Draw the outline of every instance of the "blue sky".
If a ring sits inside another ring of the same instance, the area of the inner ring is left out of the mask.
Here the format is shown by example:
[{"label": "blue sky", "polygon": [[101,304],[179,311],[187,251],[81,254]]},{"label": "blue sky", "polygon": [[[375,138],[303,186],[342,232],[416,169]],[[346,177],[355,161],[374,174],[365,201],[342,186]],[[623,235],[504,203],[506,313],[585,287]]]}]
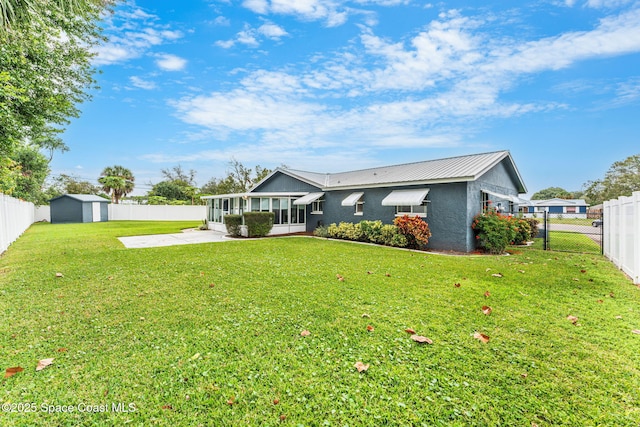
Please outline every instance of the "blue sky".
[{"label": "blue sky", "polygon": [[139,0],[121,4],[103,23],[109,41],[98,48],[95,64],[101,71],[92,100],[80,106],[82,114],[70,124],[62,137],[71,151],[55,155],[51,170],[95,181],[104,167],[118,164],[131,169],[136,177],[136,194],[143,194],[162,177],[159,170],[177,165],[196,170],[199,186],[213,177],[224,177],[232,157],[251,168],[257,164],[271,169],[283,164],[293,168],[321,172],[334,172],[498,150],[510,150],[530,193],[552,186],[578,191],[586,181],[602,178],[613,162],[640,152],[640,1],[616,0],[463,1],[429,2],[410,0],[192,0],[180,2]]}]

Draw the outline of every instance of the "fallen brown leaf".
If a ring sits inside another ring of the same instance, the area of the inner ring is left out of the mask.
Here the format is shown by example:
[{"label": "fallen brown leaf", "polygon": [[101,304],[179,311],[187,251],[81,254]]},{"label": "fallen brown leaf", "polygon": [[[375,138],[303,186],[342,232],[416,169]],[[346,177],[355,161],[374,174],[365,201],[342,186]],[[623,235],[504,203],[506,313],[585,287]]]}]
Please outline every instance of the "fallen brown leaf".
[{"label": "fallen brown leaf", "polygon": [[411,336],[411,339],[416,342],[420,343],[433,344],[433,341],[427,337],[414,334],[414,335]]},{"label": "fallen brown leaf", "polygon": [[163,404],[162,409],[167,410],[173,410],[172,406],[170,405],[164,405]]},{"label": "fallen brown leaf", "polygon": [[385,273],[386,278],[387,277],[391,277],[391,274],[389,273]]},{"label": "fallen brown leaf", "polygon": [[55,358],[49,358],[45,359],[39,360],[38,365],[37,363],[36,371],[40,371],[44,369],[53,363],[54,359]]},{"label": "fallen brown leaf", "polygon": [[488,298],[490,296],[490,292],[487,290],[484,294],[484,296]]},{"label": "fallen brown leaf", "polygon": [[473,336],[475,338],[479,340],[484,343],[488,343],[490,339],[489,336],[486,335],[478,332],[475,332]]},{"label": "fallen brown leaf", "polygon": [[578,319],[577,317],[572,315],[568,315],[567,318],[571,323],[575,325],[577,323]]},{"label": "fallen brown leaf", "polygon": [[55,274],[55,277],[62,278],[60,277],[64,277],[62,273],[58,272]]},{"label": "fallen brown leaf", "polygon": [[304,330],[299,334],[304,337],[311,335],[310,331],[306,330]]},{"label": "fallen brown leaf", "polygon": [[416,333],[414,329],[410,328],[406,328],[408,329],[405,329],[405,333],[406,332],[413,335],[414,334]]},{"label": "fallen brown leaf", "polygon": [[279,404],[280,400],[279,402],[279,398],[278,400],[277,398],[273,400],[273,404],[275,405]]},{"label": "fallen brown leaf", "polygon": [[60,348],[56,350],[59,352],[67,352],[68,349],[66,348]]},{"label": "fallen brown leaf", "polygon": [[461,284],[460,283],[456,283],[455,282],[454,287],[459,288],[461,287]]},{"label": "fallen brown leaf", "polygon": [[368,330],[366,331],[372,332],[374,331],[374,327],[370,325],[367,325],[366,329]]},{"label": "fallen brown leaf", "polygon": [[359,372],[367,371],[369,367],[369,364],[365,364],[360,361],[357,361],[354,366],[358,371]]},{"label": "fallen brown leaf", "polygon": [[18,366],[19,367],[14,367],[8,368],[6,369],[4,378],[8,378],[24,370],[23,368]]},{"label": "fallen brown leaf", "polygon": [[640,330],[632,330],[633,335],[634,334],[636,334],[640,335]]},{"label": "fallen brown leaf", "polygon": [[520,376],[523,378],[527,378],[528,377],[528,373],[522,373]]},{"label": "fallen brown leaf", "polygon": [[483,306],[482,308],[482,312],[486,315],[490,315],[492,312],[492,308],[488,306]]},{"label": "fallen brown leaf", "polygon": [[495,273],[491,275],[494,277],[498,277],[500,278],[504,276],[500,273]]},{"label": "fallen brown leaf", "polygon": [[236,403],[235,400],[235,396],[231,396],[227,401],[227,404],[231,406],[235,404]]},{"label": "fallen brown leaf", "polygon": [[362,318],[370,318],[370,315],[366,313],[363,313],[362,316]]}]

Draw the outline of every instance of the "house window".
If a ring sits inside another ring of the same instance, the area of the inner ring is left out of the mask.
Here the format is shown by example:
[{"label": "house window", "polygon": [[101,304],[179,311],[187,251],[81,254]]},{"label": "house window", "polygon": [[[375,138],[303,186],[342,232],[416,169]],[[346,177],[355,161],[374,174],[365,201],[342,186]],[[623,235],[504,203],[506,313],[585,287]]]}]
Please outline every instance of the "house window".
[{"label": "house window", "polygon": [[487,212],[491,206],[491,202],[489,198],[489,194],[485,192],[481,192],[482,196],[481,204],[482,212]]},{"label": "house window", "polygon": [[359,215],[359,216],[363,215],[364,201],[364,196],[362,196],[356,201],[355,206],[355,211],[354,215]]},{"label": "house window", "polygon": [[251,201],[251,211],[256,212],[269,212],[270,210],[270,199],[268,198],[253,198],[252,196]]},{"label": "house window", "polygon": [[322,214],[323,212],[324,201],[325,200],[322,199],[312,202],[312,205],[311,214]]},{"label": "house window", "polygon": [[402,216],[406,215],[410,216],[427,217],[427,202],[423,200],[422,204],[414,206],[396,206],[396,216]]},{"label": "house window", "polygon": [[305,217],[306,209],[305,205],[292,205],[291,210],[291,224],[304,224],[305,222]]},{"label": "house window", "polygon": [[272,211],[274,214],[274,225],[283,224],[289,224],[289,198],[274,198],[271,200],[272,206]]},{"label": "house window", "polygon": [[576,207],[574,206],[571,207],[567,206],[566,209],[566,213],[576,213]]}]

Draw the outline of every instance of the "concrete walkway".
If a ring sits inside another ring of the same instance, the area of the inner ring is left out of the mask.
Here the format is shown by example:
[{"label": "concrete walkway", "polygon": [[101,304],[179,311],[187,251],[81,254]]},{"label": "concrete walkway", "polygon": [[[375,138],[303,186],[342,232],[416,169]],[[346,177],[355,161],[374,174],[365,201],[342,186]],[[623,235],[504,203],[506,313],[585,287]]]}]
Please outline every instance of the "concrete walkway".
[{"label": "concrete walkway", "polygon": [[126,248],[146,248],[168,246],[228,241],[233,239],[226,237],[225,233],[210,230],[206,231],[188,229],[180,233],[153,235],[119,237],[118,239],[123,243]]}]

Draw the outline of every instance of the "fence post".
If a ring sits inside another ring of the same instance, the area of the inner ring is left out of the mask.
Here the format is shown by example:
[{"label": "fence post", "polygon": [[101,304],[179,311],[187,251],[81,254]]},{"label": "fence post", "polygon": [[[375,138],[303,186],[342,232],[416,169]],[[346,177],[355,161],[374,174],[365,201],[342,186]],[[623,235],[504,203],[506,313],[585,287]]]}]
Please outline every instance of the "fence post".
[{"label": "fence post", "polygon": [[634,243],[634,253],[630,255],[632,257],[633,273],[633,284],[640,284],[640,190],[632,193],[632,200],[633,208],[632,206],[633,224],[632,236]]}]

